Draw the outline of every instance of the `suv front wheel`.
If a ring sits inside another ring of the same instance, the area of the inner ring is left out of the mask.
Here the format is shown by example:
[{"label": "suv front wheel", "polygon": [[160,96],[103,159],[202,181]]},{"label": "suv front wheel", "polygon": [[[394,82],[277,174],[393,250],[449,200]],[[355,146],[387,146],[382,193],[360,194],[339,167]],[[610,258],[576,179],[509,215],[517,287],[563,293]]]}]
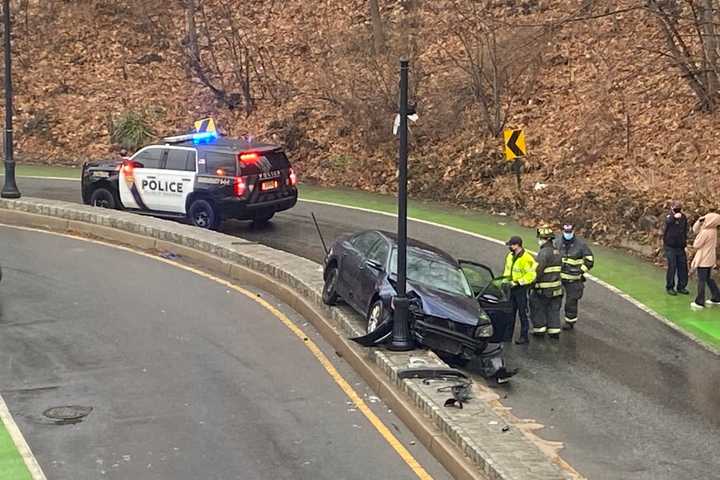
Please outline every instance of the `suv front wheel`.
[{"label": "suv front wheel", "polygon": [[221,222],[219,214],[212,203],[204,199],[197,199],[192,202],[188,210],[188,220],[195,226],[206,229],[215,230],[219,227]]}]

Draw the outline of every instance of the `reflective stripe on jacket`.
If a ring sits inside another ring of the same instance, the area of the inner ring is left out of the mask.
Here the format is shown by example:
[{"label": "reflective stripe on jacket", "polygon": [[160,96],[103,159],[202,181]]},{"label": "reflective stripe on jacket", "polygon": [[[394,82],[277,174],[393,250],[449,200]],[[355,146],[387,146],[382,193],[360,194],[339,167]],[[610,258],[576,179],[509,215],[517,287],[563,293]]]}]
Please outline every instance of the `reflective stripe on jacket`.
[{"label": "reflective stripe on jacket", "polygon": [[566,282],[579,281],[583,279],[584,274],[588,272],[594,265],[594,257],[592,252],[584,240],[576,236],[570,241],[566,241],[561,235],[556,238],[555,246],[559,251],[562,258],[562,262],[561,279]]},{"label": "reflective stripe on jacket", "polygon": [[562,258],[558,250],[555,249],[552,241],[549,241],[542,245],[537,257],[537,276],[535,286],[536,291],[542,295],[548,297],[557,297],[563,294],[561,278],[562,262]]},{"label": "reflective stripe on jacket", "polygon": [[523,249],[520,255],[516,256],[511,252],[506,256],[503,276],[509,278],[520,285],[528,285],[534,283],[536,276],[536,268],[537,264],[533,256]]}]

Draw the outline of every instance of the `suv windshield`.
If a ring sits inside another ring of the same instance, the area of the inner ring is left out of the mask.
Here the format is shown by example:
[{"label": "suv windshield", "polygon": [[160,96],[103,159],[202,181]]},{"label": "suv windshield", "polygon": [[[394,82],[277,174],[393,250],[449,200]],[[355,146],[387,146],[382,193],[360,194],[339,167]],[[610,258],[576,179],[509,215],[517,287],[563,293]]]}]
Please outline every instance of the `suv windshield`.
[{"label": "suv windshield", "polygon": [[[465,276],[460,268],[450,263],[444,258],[429,251],[413,247],[407,247],[407,277],[408,281],[421,284],[436,289],[455,294],[472,297],[472,292]],[[391,273],[397,274],[397,249],[393,249],[391,260]]]}]

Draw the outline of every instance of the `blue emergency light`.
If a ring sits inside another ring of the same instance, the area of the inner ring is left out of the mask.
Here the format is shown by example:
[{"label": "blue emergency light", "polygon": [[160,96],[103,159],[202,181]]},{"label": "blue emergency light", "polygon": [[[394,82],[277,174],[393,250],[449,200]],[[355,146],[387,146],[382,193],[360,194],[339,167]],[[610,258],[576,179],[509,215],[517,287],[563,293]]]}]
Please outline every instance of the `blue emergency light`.
[{"label": "blue emergency light", "polygon": [[188,141],[192,141],[193,144],[206,144],[214,142],[219,136],[217,131],[209,131],[205,132],[201,132],[183,135],[168,137],[162,139],[167,143],[180,143]]},{"label": "blue emergency light", "polygon": [[217,131],[208,131],[192,134],[192,140],[193,144],[211,143],[218,138]]}]

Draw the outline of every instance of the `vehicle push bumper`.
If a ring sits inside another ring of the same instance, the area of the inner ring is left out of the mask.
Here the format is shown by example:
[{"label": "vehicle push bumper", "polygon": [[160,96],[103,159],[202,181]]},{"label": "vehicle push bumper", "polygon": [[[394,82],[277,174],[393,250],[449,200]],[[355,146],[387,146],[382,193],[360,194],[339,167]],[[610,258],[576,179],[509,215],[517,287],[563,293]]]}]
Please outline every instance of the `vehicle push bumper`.
[{"label": "vehicle push bumper", "polygon": [[272,197],[255,202],[242,199],[233,199],[220,202],[219,207],[220,211],[224,218],[248,219],[253,217],[260,213],[274,213],[290,209],[296,205],[298,197],[297,189],[292,192]]}]

